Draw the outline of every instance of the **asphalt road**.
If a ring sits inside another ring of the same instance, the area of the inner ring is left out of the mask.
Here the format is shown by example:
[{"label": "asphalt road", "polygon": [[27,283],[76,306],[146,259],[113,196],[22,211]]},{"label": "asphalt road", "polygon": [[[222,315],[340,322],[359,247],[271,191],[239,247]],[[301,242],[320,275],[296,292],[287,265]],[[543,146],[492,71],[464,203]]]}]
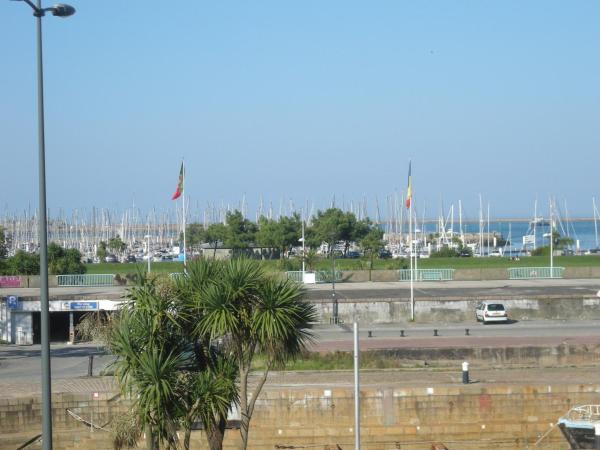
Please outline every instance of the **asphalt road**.
[{"label": "asphalt road", "polygon": [[[79,344],[75,345],[59,344],[51,344],[51,372],[53,378],[74,378],[86,376],[88,372],[88,360],[90,355],[94,355],[93,375],[97,375],[112,361],[113,357],[105,355],[103,351],[93,344]],[[40,345],[23,346],[9,345],[0,345],[0,381],[21,381],[31,380],[38,383],[41,376],[41,354]]]},{"label": "asphalt road", "polygon": [[[556,279],[552,280],[498,280],[474,281],[422,282],[414,284],[415,299],[424,298],[461,298],[491,296],[503,297],[526,296],[544,296],[577,295],[596,296],[600,288],[600,281],[593,279]],[[335,287],[338,299],[345,299],[410,298],[410,285],[406,282],[380,282],[376,283],[337,283]],[[319,284],[308,288],[308,298],[315,300],[332,298],[332,284]]]},{"label": "asphalt road", "polygon": [[[425,298],[452,297],[457,298],[491,296],[578,295],[595,296],[600,289],[600,280],[592,279],[548,279],[544,280],[502,280],[468,281],[426,282],[415,283],[415,294],[417,298]],[[358,283],[336,283],[336,293],[339,299],[403,298],[410,296],[410,285],[406,282],[362,282]],[[126,287],[63,287],[50,289],[50,297],[54,299],[70,298],[111,299],[119,299],[126,291]],[[314,300],[331,299],[332,285],[328,284],[307,285],[308,297]],[[0,297],[5,297],[11,295],[34,298],[39,296],[39,289],[29,288],[0,288]]]},{"label": "asphalt road", "polygon": [[[360,331],[360,345],[363,350],[379,348],[398,347],[440,347],[485,346],[556,345],[566,342],[594,345],[600,345],[600,321],[530,321],[485,325],[474,322],[432,325],[382,325],[363,327]],[[114,359],[92,344],[52,344],[51,354],[52,360],[52,376],[56,379],[77,378],[87,375],[88,355],[94,355],[94,375],[97,375]],[[40,345],[27,346],[3,345],[0,348],[0,382],[18,381],[23,382],[29,380],[34,383],[39,382],[41,370]],[[314,329],[316,340],[314,350],[352,350],[352,330],[350,326],[318,326]],[[438,337],[433,336],[433,328],[438,328]],[[405,330],[405,338],[400,337],[400,329]],[[465,328],[469,328],[469,336],[465,336]],[[372,337],[367,337],[370,330]]]}]

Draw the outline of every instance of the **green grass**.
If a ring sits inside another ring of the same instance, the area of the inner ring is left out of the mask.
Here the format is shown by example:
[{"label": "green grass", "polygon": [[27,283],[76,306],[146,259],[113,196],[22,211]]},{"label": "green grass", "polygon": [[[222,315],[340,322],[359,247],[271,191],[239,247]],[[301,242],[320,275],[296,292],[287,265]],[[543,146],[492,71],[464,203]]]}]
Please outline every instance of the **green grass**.
[{"label": "green grass", "polygon": [[[86,264],[87,272],[89,274],[117,274],[135,273],[139,270],[143,271],[147,271],[147,263],[101,263],[97,264]],[[183,269],[183,264],[180,262],[157,262],[155,263],[151,263],[151,268],[152,272],[167,273],[181,272]]]},{"label": "green grass", "polygon": [[[494,257],[484,258],[435,258],[419,259],[417,268],[443,268],[466,269],[524,267],[549,267],[549,258],[545,256],[533,256],[531,257],[523,257],[516,261],[505,258]],[[100,264],[86,264],[88,274],[121,274],[134,273],[139,269],[146,270],[147,263],[104,263]],[[554,265],[565,267],[591,267],[600,266],[600,256],[588,255],[580,256],[560,256],[554,258]],[[265,270],[273,272],[278,272],[290,270],[301,270],[301,262],[298,258],[288,260],[266,260],[261,262]],[[352,259],[336,259],[336,270],[368,270],[370,261],[366,258]],[[395,270],[408,267],[408,260],[374,259],[373,270]],[[182,262],[158,262],[151,265],[153,272],[164,273],[182,272],[183,268]],[[315,270],[331,270],[331,259],[321,259],[316,263]]]},{"label": "green grass", "polygon": [[[284,370],[294,371],[299,370],[349,370],[353,368],[353,354],[350,352],[341,352],[322,353],[312,352],[304,354],[295,361],[291,362],[286,365]],[[418,361],[400,360],[399,358],[382,355],[377,352],[371,352],[367,351],[360,354],[360,365],[361,369],[384,369],[425,367],[424,361]],[[261,355],[257,355],[254,360],[252,368],[255,370],[260,370],[264,369],[264,359]]]}]

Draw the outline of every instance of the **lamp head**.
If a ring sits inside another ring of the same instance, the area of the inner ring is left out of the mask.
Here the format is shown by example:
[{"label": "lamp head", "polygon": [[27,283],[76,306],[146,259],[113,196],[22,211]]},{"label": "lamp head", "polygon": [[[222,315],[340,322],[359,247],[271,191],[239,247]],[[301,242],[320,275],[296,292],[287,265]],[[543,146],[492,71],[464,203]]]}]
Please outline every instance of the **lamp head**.
[{"label": "lamp head", "polygon": [[72,15],[76,12],[75,8],[69,5],[65,4],[57,4],[52,7],[47,9],[49,11],[55,16],[60,17],[67,17]]}]

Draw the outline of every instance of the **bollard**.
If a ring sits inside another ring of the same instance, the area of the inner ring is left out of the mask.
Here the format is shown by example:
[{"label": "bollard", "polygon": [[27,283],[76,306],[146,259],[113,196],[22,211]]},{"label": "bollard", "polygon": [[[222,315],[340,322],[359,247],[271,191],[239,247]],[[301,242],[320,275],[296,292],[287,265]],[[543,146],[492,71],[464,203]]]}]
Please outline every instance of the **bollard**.
[{"label": "bollard", "polygon": [[405,332],[404,330],[400,330],[400,337],[405,337]]},{"label": "bollard", "polygon": [[433,336],[439,336],[438,333],[438,329],[434,329],[433,332]]},{"label": "bollard", "polygon": [[93,355],[89,355],[88,358],[88,373],[87,375],[88,377],[92,377],[93,373]]},{"label": "bollard", "polygon": [[374,337],[372,336],[372,332],[370,329],[368,332],[368,337],[370,338]]},{"label": "bollard", "polygon": [[469,384],[469,363],[465,361],[465,362],[462,363],[462,380],[463,384]]},{"label": "bollard", "polygon": [[465,330],[465,335],[468,336],[470,335],[470,331],[467,327]]},{"label": "bollard", "polygon": [[595,434],[594,449],[596,450],[600,450],[600,424],[596,422],[595,427]]}]

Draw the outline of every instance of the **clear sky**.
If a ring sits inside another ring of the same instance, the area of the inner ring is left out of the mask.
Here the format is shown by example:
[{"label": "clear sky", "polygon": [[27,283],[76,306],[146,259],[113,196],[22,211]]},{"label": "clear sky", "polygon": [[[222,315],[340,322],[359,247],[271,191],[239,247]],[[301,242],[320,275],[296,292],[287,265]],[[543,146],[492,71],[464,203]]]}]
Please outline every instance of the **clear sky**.
[{"label": "clear sky", "polygon": [[[405,190],[409,159],[413,161],[413,185],[417,204],[426,205],[429,216],[461,199],[467,214],[478,215],[480,193],[494,216],[532,216],[535,197],[544,206],[552,194],[562,206],[566,199],[570,215],[591,216],[592,195],[599,198],[598,173],[600,166],[600,1],[321,1],[108,1],[72,0],[78,14],[65,20],[49,16],[44,19],[48,200],[49,208],[129,207],[172,209],[170,197],[176,185],[181,157],[185,157],[187,168],[186,190],[194,205],[238,203],[244,193],[252,209],[262,194],[265,202],[313,202],[316,208],[326,208],[334,194],[338,203],[366,198],[372,212],[376,196],[382,205],[388,195]],[[25,3],[0,0],[0,211],[21,211],[37,204],[37,157],[35,21]]]}]

